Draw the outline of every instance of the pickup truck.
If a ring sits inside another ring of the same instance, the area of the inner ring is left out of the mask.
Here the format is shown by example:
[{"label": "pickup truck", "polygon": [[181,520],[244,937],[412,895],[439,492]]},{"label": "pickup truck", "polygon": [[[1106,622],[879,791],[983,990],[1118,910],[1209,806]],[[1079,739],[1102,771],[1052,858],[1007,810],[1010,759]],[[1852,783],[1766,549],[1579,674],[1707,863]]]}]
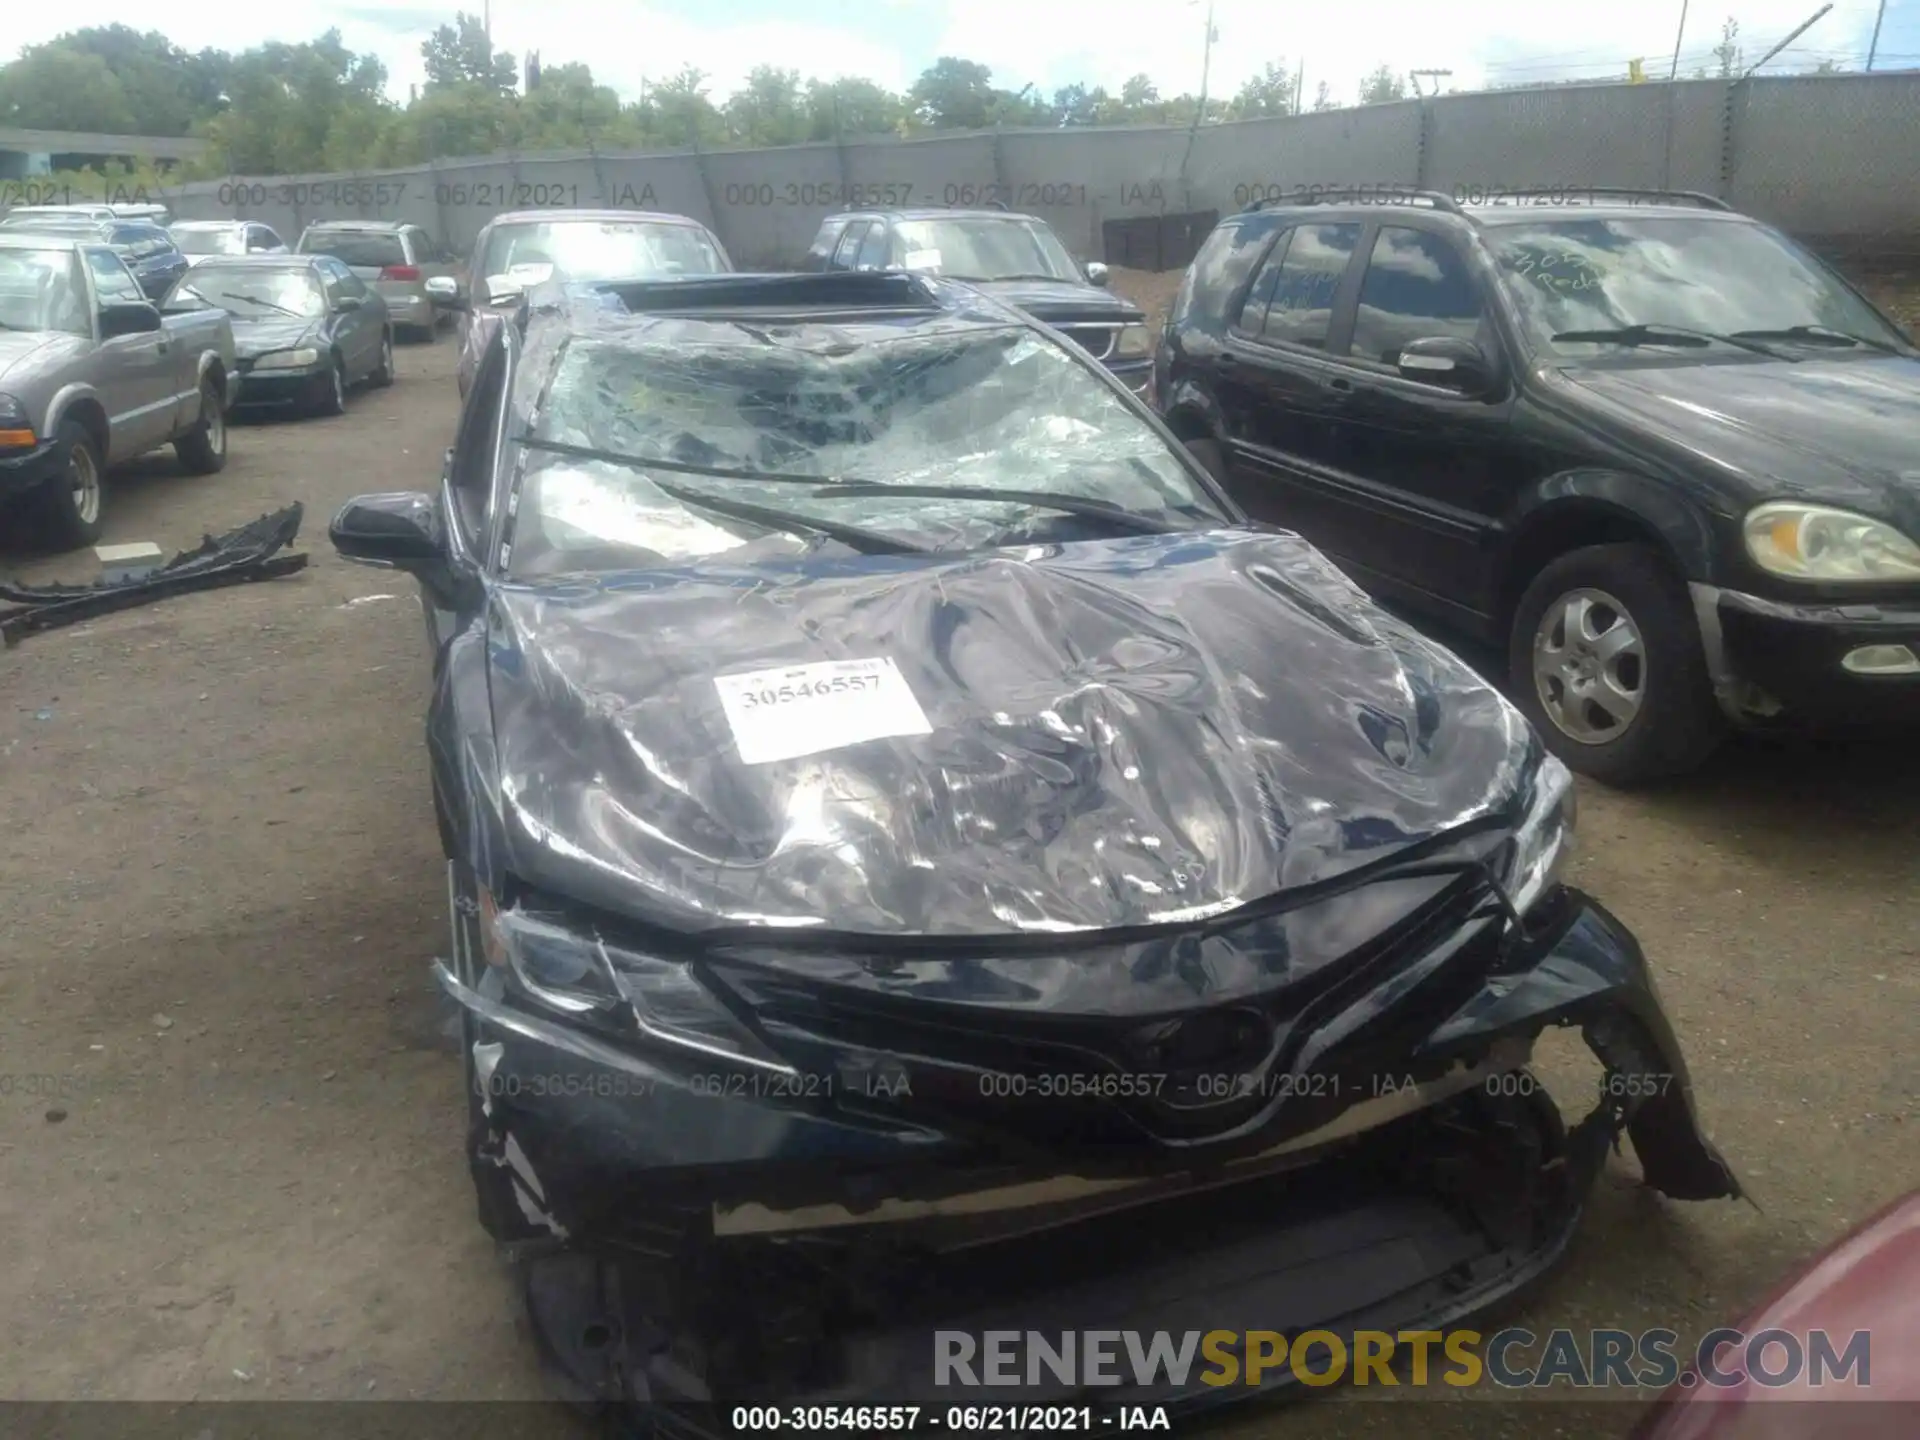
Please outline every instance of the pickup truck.
[{"label": "pickup truck", "polygon": [[226,457],[226,416],[235,392],[234,338],[227,313],[211,309],[162,317],[116,252],[96,240],[0,228],[0,503],[27,512],[45,542],[64,550],[94,544],[103,530],[107,469],[170,442],[188,472],[207,475],[223,468]]}]

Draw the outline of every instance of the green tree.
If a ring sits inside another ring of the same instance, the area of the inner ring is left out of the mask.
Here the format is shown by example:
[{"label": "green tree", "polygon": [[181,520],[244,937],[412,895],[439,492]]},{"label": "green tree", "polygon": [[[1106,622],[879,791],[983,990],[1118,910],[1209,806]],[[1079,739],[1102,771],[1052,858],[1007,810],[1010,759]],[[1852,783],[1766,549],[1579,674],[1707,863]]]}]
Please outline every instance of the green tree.
[{"label": "green tree", "polygon": [[991,84],[991,69],[983,64],[950,56],[942,56],[917,79],[908,96],[914,120],[927,129],[987,129],[997,94]]},{"label": "green tree", "polygon": [[454,25],[441,24],[421,46],[429,87],[474,84],[502,94],[516,90],[517,72],[514,57],[508,52],[494,50],[482,19],[465,11],[457,13]]},{"label": "green tree", "polygon": [[228,106],[203,127],[223,171],[238,174],[302,173],[326,167],[331,149],[335,159],[360,136],[381,134],[394,113],[384,98],[386,71],[372,54],[356,55],[345,47],[337,30],[331,30],[314,41],[293,45],[277,41],[233,57],[227,83]]},{"label": "green tree", "polygon": [[804,101],[808,122],[808,137],[815,140],[826,140],[841,136],[879,135],[896,133],[906,119],[906,102],[899,96],[868,80],[844,77],[830,82],[815,79],[808,82]]},{"label": "green tree", "polygon": [[1732,77],[1739,66],[1742,54],[1738,41],[1739,27],[1738,20],[1730,17],[1724,21],[1721,42],[1712,51],[1717,63],[1719,76],[1724,79]]},{"label": "green tree", "polygon": [[1122,84],[1119,99],[1120,108],[1127,119],[1137,121],[1149,118],[1162,102],[1157,88],[1145,73],[1133,75]]},{"label": "green tree", "polygon": [[107,133],[136,133],[135,111],[123,85],[99,56],[79,53],[54,43],[30,48],[0,72],[0,115],[8,125],[22,128]]},{"label": "green tree", "polygon": [[689,66],[650,90],[640,116],[644,132],[658,143],[677,148],[717,142],[725,137],[725,123],[719,111],[708,96],[705,73]]},{"label": "green tree", "polygon": [[1359,103],[1364,105],[1401,100],[1409,97],[1406,79],[1383,63],[1362,80],[1359,95]]},{"label": "green tree", "polygon": [[615,90],[595,82],[588,65],[572,63],[542,68],[538,88],[518,102],[522,147],[532,150],[635,148],[641,143],[641,133],[634,116],[624,108]]},{"label": "green tree", "polygon": [[1296,77],[1282,62],[1267,62],[1262,72],[1244,82],[1230,103],[1229,114],[1238,119],[1291,115],[1293,111]]},{"label": "green tree", "polygon": [[800,72],[762,65],[750,71],[745,86],[728,99],[723,112],[730,136],[741,143],[763,146],[793,145],[809,138],[810,119],[802,93]]},{"label": "green tree", "polygon": [[1310,109],[1315,112],[1326,112],[1340,108],[1339,103],[1332,98],[1328,83],[1325,80],[1318,82],[1314,99]]}]

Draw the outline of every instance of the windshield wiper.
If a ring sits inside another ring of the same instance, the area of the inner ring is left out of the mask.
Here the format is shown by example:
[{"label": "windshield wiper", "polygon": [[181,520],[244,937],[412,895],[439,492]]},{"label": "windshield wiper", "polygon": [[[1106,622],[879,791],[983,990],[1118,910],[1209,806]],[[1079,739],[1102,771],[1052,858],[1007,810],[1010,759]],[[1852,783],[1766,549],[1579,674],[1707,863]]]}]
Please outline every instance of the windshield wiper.
[{"label": "windshield wiper", "polygon": [[1700,347],[1713,343],[1721,343],[1776,359],[1792,359],[1784,353],[1750,339],[1661,322],[1652,324],[1636,324],[1622,327],[1558,332],[1550,337],[1554,341]]},{"label": "windshield wiper", "polygon": [[863,553],[876,554],[900,553],[921,554],[933,553],[929,547],[864,528],[797,514],[786,510],[712,496],[693,488],[656,479],[652,483],[660,490],[686,504],[779,530],[813,533],[838,541]]},{"label": "windshield wiper", "polygon": [[1888,354],[1903,353],[1891,343],[1816,324],[1796,326],[1771,330],[1746,330],[1731,333],[1736,337],[1758,340],[1780,340],[1827,344],[1846,347],[1863,346]]},{"label": "windshield wiper", "polygon": [[1173,533],[1193,527],[1169,525],[1164,520],[1100,499],[1059,493],[982,487],[864,482],[841,482],[824,485],[812,493],[817,497],[852,498],[894,496],[917,498],[938,498],[1024,505],[1106,520],[1136,533]]},{"label": "windshield wiper", "polygon": [[275,310],[292,318],[306,318],[298,311],[261,298],[229,292],[219,292],[219,299],[254,304]]}]

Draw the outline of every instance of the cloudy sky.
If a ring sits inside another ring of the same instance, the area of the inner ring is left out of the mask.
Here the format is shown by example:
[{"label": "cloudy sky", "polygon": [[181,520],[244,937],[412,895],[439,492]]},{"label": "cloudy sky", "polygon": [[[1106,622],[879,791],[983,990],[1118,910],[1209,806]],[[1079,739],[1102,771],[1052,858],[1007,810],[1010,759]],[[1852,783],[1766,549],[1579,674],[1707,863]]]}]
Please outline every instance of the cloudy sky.
[{"label": "cloudy sky", "polygon": [[[520,57],[537,48],[547,64],[585,59],[601,79],[632,98],[644,84],[690,64],[707,73],[719,99],[757,64],[778,64],[815,76],[859,75],[902,90],[937,56],[950,53],[989,64],[996,83],[1016,88],[1031,82],[1044,92],[1075,82],[1116,86],[1132,73],[1147,72],[1166,95],[1198,89],[1206,0],[719,0],[491,0],[496,44]],[[1613,0],[1591,5],[1485,0],[1467,8],[1424,0],[1350,0],[1324,7],[1265,0],[1216,0],[1212,93],[1228,94],[1271,61],[1305,67],[1307,95],[1324,79],[1336,97],[1351,102],[1360,77],[1376,66],[1450,69],[1452,88],[1620,73],[1630,57],[1644,57],[1650,77],[1670,66],[1681,7],[1679,0]],[[368,0],[208,0],[160,9],[126,0],[68,0],[59,6],[18,7],[2,43],[18,48],[82,25],[121,22],[144,29],[158,26],[186,48],[243,49],[268,40],[300,40],[337,26],[352,49],[378,53],[389,68],[397,99],[421,76],[419,41],[462,6]],[[1682,72],[1709,63],[1724,20],[1737,18],[1748,64],[1819,7],[1819,0],[1692,0],[1680,56]],[[1823,57],[1859,69],[1875,22],[1876,0],[1835,0],[1832,9],[1775,64],[1809,69]],[[1877,63],[1884,68],[1920,67],[1920,0],[1887,0]]]}]

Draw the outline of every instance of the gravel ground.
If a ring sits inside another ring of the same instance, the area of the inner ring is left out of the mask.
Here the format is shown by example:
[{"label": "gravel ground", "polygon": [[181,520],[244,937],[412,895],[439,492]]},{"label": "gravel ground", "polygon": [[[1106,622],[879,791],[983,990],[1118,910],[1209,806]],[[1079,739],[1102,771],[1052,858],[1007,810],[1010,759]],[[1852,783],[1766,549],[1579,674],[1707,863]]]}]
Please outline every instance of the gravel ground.
[{"label": "gravel ground", "polygon": [[[442,943],[444,893],[421,740],[428,671],[416,601],[401,578],[340,563],[325,542],[325,520],[354,491],[430,486],[456,416],[451,344],[401,349],[396,387],[355,397],[345,418],[235,428],[226,472],[195,480],[157,456],[118,480],[108,539],[179,547],[296,498],[306,503],[311,569],[285,581],[186,597],[36,638],[1,656],[0,768],[12,821],[0,842],[0,1072],[0,1218],[12,1243],[0,1277],[0,1395],[19,1399],[534,1398],[545,1393],[457,1157],[462,1097],[424,963]],[[1529,1326],[1671,1326],[1691,1336],[1758,1299],[1778,1274],[1920,1178],[1914,1057],[1920,1050],[1920,765],[1910,753],[1737,744],[1684,786],[1634,799],[1587,786],[1577,878],[1630,922],[1656,960],[1712,1133],[1750,1182],[1757,1205],[1672,1206],[1638,1189],[1631,1153],[1610,1163],[1569,1266],[1526,1312]],[[1633,1412],[1624,1402],[1571,1429],[1566,1406],[1486,1408],[1456,1399],[1421,1417],[1433,1436],[1623,1434]],[[1222,1434],[1288,1436],[1391,1434],[1406,1416],[1365,1398],[1372,1391],[1234,1419]],[[29,579],[87,573],[71,558],[15,565]]]}]

